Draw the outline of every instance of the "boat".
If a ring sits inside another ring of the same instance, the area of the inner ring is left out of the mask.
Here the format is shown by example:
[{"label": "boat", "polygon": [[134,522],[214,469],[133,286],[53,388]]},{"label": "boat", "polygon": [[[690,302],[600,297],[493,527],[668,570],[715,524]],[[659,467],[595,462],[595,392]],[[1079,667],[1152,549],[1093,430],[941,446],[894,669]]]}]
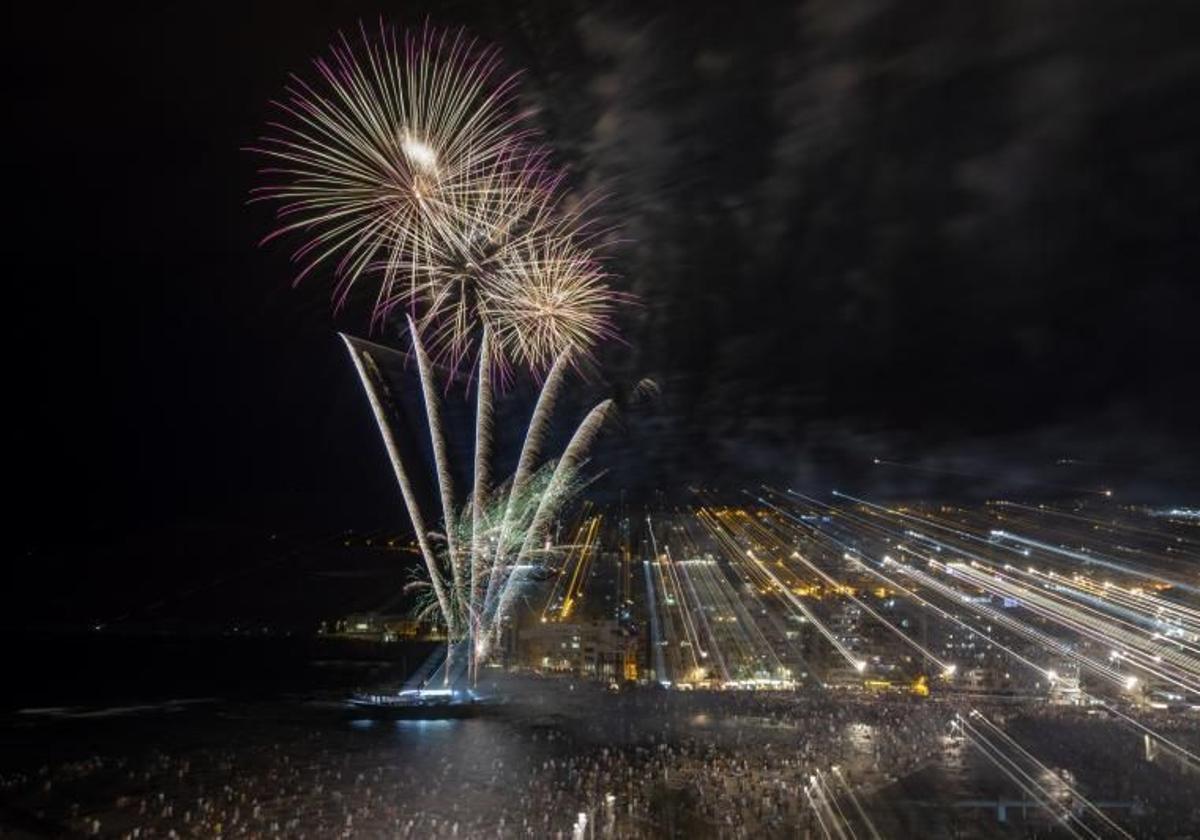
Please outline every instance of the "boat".
[{"label": "boat", "polygon": [[483,713],[495,705],[495,701],[481,696],[468,689],[406,689],[398,692],[355,694],[346,701],[347,709],[356,716],[392,719],[440,719],[474,717]]}]

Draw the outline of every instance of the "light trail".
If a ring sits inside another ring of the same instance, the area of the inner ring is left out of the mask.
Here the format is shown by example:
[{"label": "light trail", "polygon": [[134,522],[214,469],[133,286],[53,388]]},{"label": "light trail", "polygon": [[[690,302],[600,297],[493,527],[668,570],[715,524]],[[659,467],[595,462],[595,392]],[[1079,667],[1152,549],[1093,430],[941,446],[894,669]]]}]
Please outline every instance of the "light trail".
[{"label": "light trail", "polygon": [[[1148,621],[1154,626],[1164,628],[1163,634],[1172,637],[1185,633],[1190,634],[1187,640],[1193,643],[1200,642],[1200,611],[1153,595],[1140,587],[1123,588],[1098,584],[1077,573],[1068,578],[1051,573],[1049,577],[1061,588],[1075,586],[1084,591],[1083,594],[1101,602],[1114,601]],[[1178,643],[1178,639],[1171,638],[1173,642]]]},{"label": "light trail", "polygon": [[[864,570],[916,601],[936,611],[937,615],[967,630],[973,637],[982,639],[1048,680],[1056,679],[1054,669],[1038,663],[997,639],[994,634],[970,623],[921,597],[860,558],[857,552],[847,554],[848,559]],[[1101,674],[1122,691],[1129,690],[1129,677],[1092,658],[1075,655],[1064,643],[994,609],[972,602],[972,609],[1028,639],[1031,633],[1035,644],[1077,662],[1083,660],[1086,667]],[[1087,702],[1104,708],[1116,717],[1152,739],[1186,764],[1200,765],[1200,756],[1134,718],[1112,704],[1085,690],[1080,694]],[[961,592],[907,565],[885,557],[882,566],[909,572],[916,581],[954,603],[960,603],[966,598]],[[893,548],[899,553],[907,553],[933,566],[945,568],[946,564],[899,543]],[[816,535],[828,538],[825,533],[804,522]],[[846,518],[858,519],[851,514],[840,511]],[[907,514],[896,510],[895,515],[910,518]],[[880,506],[864,503],[876,509],[888,511]]]},{"label": "light trail", "polygon": [[[821,687],[821,682],[812,674],[800,648],[789,636],[787,631],[778,618],[776,610],[768,608],[755,584],[743,573],[739,573],[738,565],[743,562],[742,549],[717,521],[717,513],[701,507],[695,512],[696,520],[714,541],[730,565],[730,570],[742,580],[746,597],[757,606],[757,616],[761,617],[777,635],[785,647],[790,647],[803,667],[803,674],[815,687]],[[741,598],[734,596],[732,600],[740,620],[741,626],[749,629],[753,645],[773,662],[774,672],[790,678],[791,673],[785,673],[781,655],[777,654],[752,614]]]},{"label": "light trail", "polygon": [[835,765],[831,769],[832,773],[838,780],[854,808],[861,822],[867,829],[873,840],[883,840],[874,823],[867,814],[854,790],[843,774],[839,766]]},{"label": "light trail", "polygon": [[1098,554],[1077,552],[1003,530],[997,529],[992,532],[994,536],[1012,541],[1081,562],[1087,565],[1099,565],[1132,576],[1179,588],[1195,595],[1200,594],[1200,587],[1135,568]]},{"label": "light trail", "polygon": [[585,532],[580,545],[578,558],[559,613],[559,620],[565,620],[570,617],[576,603],[582,599],[583,589],[594,552],[596,538],[603,516],[597,515],[590,518],[580,530]]},{"label": "light trail", "polygon": [[[1127,676],[1094,659],[1078,652],[1069,644],[999,610],[986,604],[975,603],[971,607],[978,613],[1026,638],[1048,651],[1083,666],[1108,679],[1119,688],[1126,688]],[[962,593],[931,575],[907,564],[892,559],[891,566],[906,576],[951,600],[964,598]],[[948,574],[954,574],[950,567],[931,558],[925,557],[900,546],[900,552],[912,553]],[[1042,669],[1049,678],[1050,669]]]},{"label": "light trail", "polygon": [[679,562],[672,561],[672,568],[677,570],[679,576],[686,585],[686,594],[690,594],[695,607],[694,612],[698,619],[699,626],[703,629],[709,643],[700,648],[702,658],[707,658],[710,650],[714,657],[723,682],[728,683],[731,679],[729,671],[715,634],[709,621],[706,605],[712,603],[712,599],[706,599],[702,600],[696,588],[690,571],[694,564],[705,562],[697,560],[686,560]]},{"label": "light trail", "polygon": [[[1115,626],[1113,622],[1096,622],[1076,607],[1054,602],[1027,587],[1017,585],[1001,572],[990,570],[990,574],[983,574],[971,565],[962,564],[953,566],[954,572],[980,588],[1002,597],[1020,599],[1022,608],[1074,632],[1117,650],[1113,658],[1125,661],[1144,671],[1189,691],[1200,691],[1200,681],[1189,681],[1189,677],[1200,673],[1200,662],[1178,655],[1173,651],[1146,644],[1147,640]],[[1165,671],[1157,667],[1165,660],[1180,667],[1183,673]]]},{"label": "light trail", "polygon": [[[866,662],[854,654],[813,612],[788,586],[765,561],[756,556],[753,549],[745,549],[745,555],[752,563],[743,563],[743,568],[757,571],[760,581],[767,583],[767,589],[779,596],[801,613],[804,617],[830,644],[849,665],[860,674],[866,669]],[[729,527],[726,523],[715,520],[723,527]]]},{"label": "light trail", "polygon": [[[655,662],[656,678],[660,683],[670,682],[671,676],[667,672],[663,651],[664,640],[658,614],[658,601],[653,580],[653,573],[650,560],[642,560],[646,591],[647,605],[651,627],[651,639]],[[647,526],[651,528],[649,516],[646,518]]]},{"label": "light trail", "polygon": [[[1033,764],[1047,775],[1057,775],[1000,727],[990,720],[979,710],[973,709],[970,714],[975,720],[985,725],[1028,761]],[[1111,819],[1088,798],[1074,786],[1059,777],[1059,782],[1074,799],[1082,804],[1105,824],[1121,836],[1133,840],[1132,836]]]},{"label": "light trail", "polygon": [[1099,834],[1080,821],[1068,810],[1054,800],[1054,795],[1001,749],[977,729],[963,715],[957,715],[955,721],[964,737],[986,758],[1026,794],[1044,809],[1055,816],[1064,830],[1077,838],[1083,838],[1078,829],[1082,829],[1088,837],[1101,838]]},{"label": "light trail", "polygon": [[[861,608],[900,639],[937,666],[941,674],[954,674],[955,666],[942,660],[915,640],[910,637],[863,601],[852,594],[845,593],[846,597]],[[849,588],[847,584],[838,582],[805,558],[797,552],[793,552],[792,557],[802,562],[832,586],[836,587]]]},{"label": "light trail", "polygon": [[844,644],[811,609],[806,606],[764,561],[755,556],[752,550],[746,549],[746,555],[773,585],[770,589],[795,607],[803,616],[857,672],[862,673],[866,667],[866,662],[857,656],[849,649]]},{"label": "light trail", "polygon": [[685,591],[669,545],[664,545],[663,553],[659,567],[670,586],[684,632],[688,647],[692,655],[694,665],[697,670],[702,669],[701,659],[708,659],[708,652],[704,647]]},{"label": "light trail", "polygon": [[[926,535],[909,530],[904,533],[909,536],[916,538],[929,543],[939,549],[945,549],[952,552],[958,553],[979,563],[987,565],[989,569],[992,568],[982,555],[963,549],[960,547],[949,545]],[[1152,658],[1164,656],[1172,657],[1173,655],[1169,653],[1165,653],[1161,650],[1157,650],[1146,654]],[[1008,550],[1014,550],[1021,554],[1024,558],[1028,557],[1028,553],[1013,549],[1009,546],[1004,545],[1003,547]],[[1161,627],[1163,623],[1147,616],[1144,620],[1154,623]],[[1187,668],[1194,669],[1196,663],[1193,661],[1189,663],[1184,663]],[[973,539],[980,539],[964,533],[960,533],[959,536],[967,536]],[[1042,613],[1052,619],[1057,617],[1053,614],[1048,614]],[[1113,639],[1112,643],[1115,647],[1119,643]],[[1114,587],[1105,586],[1106,591]],[[1003,593],[1002,594],[1010,595],[1013,593]],[[1006,568],[1013,568],[1011,567],[1006,564]],[[1131,642],[1127,638],[1126,643]],[[1148,663],[1146,667],[1152,667]],[[1073,629],[1079,630],[1078,626]],[[1073,608],[1079,609],[1077,605]]]},{"label": "light trail", "polygon": [[[952,675],[957,667],[943,660],[909,636],[854,594],[849,584],[837,581],[797,551],[792,551],[791,557],[801,562],[821,578],[870,615],[901,640],[937,666],[940,675]],[[793,518],[790,513],[761,498],[759,501],[788,518]],[[854,550],[849,546],[841,542],[841,547],[848,552]]]},{"label": "light trail", "polygon": [[[960,547],[949,545],[926,535],[911,531],[907,531],[906,535],[911,536],[930,543],[940,549],[944,548],[948,551],[955,552],[987,566],[995,572],[995,570],[987,560],[981,555],[977,553],[965,550]],[[1178,659],[1173,652],[1160,648],[1158,648],[1146,654],[1152,659],[1155,657],[1165,657],[1176,660],[1178,664],[1182,665],[1188,670],[1194,672],[1197,665],[1200,665],[1194,660],[1187,659],[1183,660]],[[1091,630],[1093,637],[1101,641],[1110,642],[1115,646],[1121,644],[1115,639],[1111,638],[1111,633],[1106,633],[1110,638],[1100,638],[1095,636],[1095,632],[1097,628],[1094,625]],[[938,526],[957,534],[961,536],[970,537],[979,541],[977,537],[952,529],[947,526]],[[1125,644],[1140,644],[1140,638],[1136,637],[1124,637]],[[1056,620],[1059,616],[1053,613],[1048,613],[1042,612],[1043,616]],[[888,511],[907,518],[919,520],[919,518],[910,516],[899,512]],[[1081,631],[1081,628],[1077,625],[1071,625],[1074,630]],[[1071,609],[1080,609],[1080,605],[1072,605]],[[1014,593],[1009,592],[1007,593],[998,593],[1006,596],[1010,596]],[[1154,668],[1150,663],[1145,663],[1148,668]],[[924,559],[930,560],[933,558],[928,558],[918,554]],[[1006,548],[1012,550],[1010,546],[1003,546]],[[877,506],[873,506],[879,509],[886,510]],[[855,517],[847,514],[851,518]],[[1106,589],[1111,589],[1111,587],[1106,587]],[[844,496],[847,494],[838,494]],[[1147,620],[1153,620],[1148,617]],[[1120,632],[1118,627],[1117,632]]]},{"label": "light trail", "polygon": [[[552,617],[557,603],[560,618],[562,602],[558,598],[559,588],[567,578],[567,570],[570,565],[574,550],[572,546],[564,560],[563,565],[559,572],[543,606],[540,619],[543,622],[548,622]],[[586,522],[577,527],[573,541],[573,547],[580,543],[583,531],[587,528]]]},{"label": "light trail", "polygon": [[823,808],[813,796],[810,788],[810,784],[806,783],[802,789],[816,818],[826,840],[831,840],[832,836],[825,818],[822,813]]},{"label": "light trail", "polygon": [[1182,650],[1199,653],[1200,627],[1190,616],[1187,608],[1179,609],[1167,602],[1155,598],[1138,587],[1107,586],[1092,581],[1079,573],[1064,575],[1054,572],[1044,572],[1032,567],[1021,568],[1005,566],[1021,576],[1031,578],[1044,590],[1051,591],[1080,604],[1100,610],[1112,615],[1127,625],[1131,623],[1142,630],[1151,630],[1151,640],[1164,640]]},{"label": "light trail", "polygon": [[838,802],[838,798],[833,794],[824,778],[822,771],[818,768],[812,778],[814,784],[826,806],[832,822],[839,830],[839,835],[850,840],[857,840],[857,835]]}]

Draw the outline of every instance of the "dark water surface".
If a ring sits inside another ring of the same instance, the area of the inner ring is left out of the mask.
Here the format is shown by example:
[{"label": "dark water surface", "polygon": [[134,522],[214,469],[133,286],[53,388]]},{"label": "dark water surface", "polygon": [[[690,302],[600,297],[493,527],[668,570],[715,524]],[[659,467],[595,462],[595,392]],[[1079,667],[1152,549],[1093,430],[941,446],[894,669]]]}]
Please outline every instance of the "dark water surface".
[{"label": "dark water surface", "polygon": [[283,693],[344,689],[400,680],[423,663],[439,645],[431,643],[374,644],[304,636],[217,636],[192,638],[170,635],[123,636],[104,633],[17,637],[6,650],[6,689],[0,696],[0,712],[28,707],[82,704],[135,704],[191,697],[274,698]]}]

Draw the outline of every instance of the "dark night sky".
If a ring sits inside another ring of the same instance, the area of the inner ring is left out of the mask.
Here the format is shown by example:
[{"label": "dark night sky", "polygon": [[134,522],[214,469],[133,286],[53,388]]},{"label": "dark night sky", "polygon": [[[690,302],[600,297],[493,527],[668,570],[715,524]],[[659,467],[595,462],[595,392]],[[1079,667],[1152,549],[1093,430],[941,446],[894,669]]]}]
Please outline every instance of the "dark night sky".
[{"label": "dark night sky", "polygon": [[607,488],[675,489],[697,480],[729,487],[769,480],[821,490],[838,481],[880,493],[916,492],[933,473],[870,466],[874,456],[987,477],[985,488],[1045,475],[1058,457],[1091,461],[1132,493],[1197,501],[1200,317],[1200,7],[1188,0],[975,3],[850,0],[646,12],[639,3],[532,2],[429,5],[328,3],[309,13],[294,3],[96,5],[81,13],[46,4],[9,22],[5,61],[8,334],[11,489],[25,543],[227,527],[324,531],[401,525],[398,501],[352,370],[337,340],[322,277],[293,290],[285,249],[255,247],[270,212],[244,206],[256,163],[238,148],[254,138],[285,78],[360,19],[466,24],[527,69],[526,94],[546,135],[583,185],[607,189],[609,216],[626,223],[612,265],[640,301],[604,361],[615,382],[655,376],[664,396],[606,444]]}]

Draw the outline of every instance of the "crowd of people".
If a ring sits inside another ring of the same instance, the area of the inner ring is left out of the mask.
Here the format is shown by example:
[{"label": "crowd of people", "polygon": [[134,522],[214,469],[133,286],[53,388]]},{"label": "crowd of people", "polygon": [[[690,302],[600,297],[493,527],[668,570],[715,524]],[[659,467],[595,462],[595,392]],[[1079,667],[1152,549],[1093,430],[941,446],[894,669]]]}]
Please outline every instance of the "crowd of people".
[{"label": "crowd of people", "polygon": [[644,689],[611,693],[592,685],[539,684],[492,716],[458,721],[402,721],[343,720],[310,710],[282,719],[270,709],[217,710],[178,719],[179,738],[157,737],[152,751],[106,749],[81,759],[4,772],[0,782],[9,816],[83,836],[132,838],[249,837],[520,837],[571,838],[659,836],[788,837],[838,836],[836,823],[849,823],[865,837],[872,793],[913,772],[946,750],[953,705],[912,697],[800,692],[687,692]]}]

